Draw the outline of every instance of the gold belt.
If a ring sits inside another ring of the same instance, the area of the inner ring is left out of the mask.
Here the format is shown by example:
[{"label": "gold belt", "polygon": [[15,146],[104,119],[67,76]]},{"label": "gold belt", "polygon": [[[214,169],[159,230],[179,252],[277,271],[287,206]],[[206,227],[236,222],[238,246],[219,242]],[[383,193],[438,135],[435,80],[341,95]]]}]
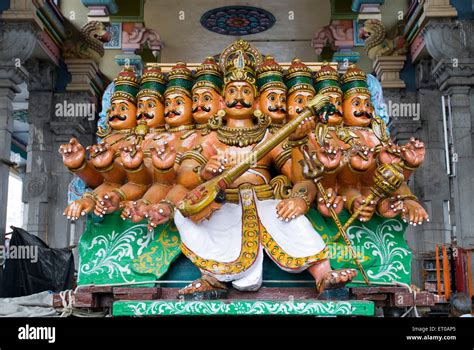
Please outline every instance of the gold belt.
[{"label": "gold belt", "polygon": [[[252,186],[257,198],[261,200],[275,199],[273,187],[269,184],[263,184],[261,185],[256,185]],[[226,202],[238,204],[239,202],[239,188],[229,188],[225,190],[226,196]]]}]

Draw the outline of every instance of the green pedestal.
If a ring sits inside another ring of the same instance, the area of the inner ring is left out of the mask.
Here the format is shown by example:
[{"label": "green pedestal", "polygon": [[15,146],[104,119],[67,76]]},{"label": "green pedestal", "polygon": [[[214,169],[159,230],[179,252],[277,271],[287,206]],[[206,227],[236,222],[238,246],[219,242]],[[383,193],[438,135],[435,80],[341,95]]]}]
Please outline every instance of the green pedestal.
[{"label": "green pedestal", "polygon": [[78,285],[95,284],[95,285],[114,284],[156,280],[162,277],[168,270],[173,261],[181,254],[179,234],[174,224],[158,226],[153,232],[148,231],[146,222],[135,224],[121,219],[118,212],[107,216],[101,223],[94,223],[92,219],[88,219],[86,229],[79,242],[79,256]]},{"label": "green pedestal", "polygon": [[374,306],[373,302],[367,301],[326,301],[310,300],[286,301],[244,300],[220,301],[180,301],[160,300],[158,301],[120,301],[114,302],[112,312],[113,316],[170,316],[179,315],[196,316],[203,315],[207,316],[218,315],[285,315],[308,316],[374,316]]},{"label": "green pedestal", "polygon": [[[160,225],[152,233],[148,232],[145,222],[137,224],[121,220],[118,214],[106,215],[103,222],[95,223],[89,218],[86,230],[79,240],[79,250],[80,264],[78,274],[78,285],[91,284],[102,285],[155,280],[160,279],[168,282],[167,286],[181,287],[199,276],[199,271],[191,262],[183,257],[173,264],[180,254],[180,245],[179,234],[174,225]],[[384,283],[396,281],[409,284],[411,273],[411,254],[403,237],[406,225],[400,218],[385,219],[375,216],[369,223],[356,222],[348,229],[348,233],[360,260],[372,283]],[[333,268],[356,268],[343,240],[332,242],[332,238],[338,230],[330,218],[323,217],[316,210],[311,210],[307,216],[329,246],[331,255],[331,264]],[[308,273],[290,274],[279,269],[266,256],[264,264],[264,285],[271,287],[300,286],[305,282],[309,285],[313,285],[314,281]],[[349,218],[348,212],[343,212],[340,216],[342,224]],[[363,281],[360,273],[356,278],[353,285],[360,285]]]}]

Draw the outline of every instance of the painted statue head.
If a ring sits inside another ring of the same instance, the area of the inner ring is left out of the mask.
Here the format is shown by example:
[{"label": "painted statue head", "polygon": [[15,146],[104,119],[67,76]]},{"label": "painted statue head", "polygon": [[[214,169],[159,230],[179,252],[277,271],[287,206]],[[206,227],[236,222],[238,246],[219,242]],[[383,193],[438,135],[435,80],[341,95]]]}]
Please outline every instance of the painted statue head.
[{"label": "painted statue head", "polygon": [[366,127],[370,125],[375,116],[370,94],[366,79],[366,74],[361,70],[353,65],[352,64],[341,79],[343,95],[343,116],[344,124],[350,126],[359,126]]},{"label": "painted statue head", "polygon": [[271,56],[267,56],[262,64],[256,69],[257,79],[256,83],[260,93],[259,100],[259,109],[265,114],[269,115],[273,123],[277,124],[281,124],[285,122],[287,116],[286,101],[287,89],[283,79],[283,69]]},{"label": "painted statue head", "polygon": [[245,40],[238,40],[225,49],[222,54],[220,60],[221,68],[224,68],[225,73],[224,86],[224,98],[226,115],[234,119],[246,119],[251,117],[257,106],[257,102],[258,92],[255,83],[256,82],[254,70],[257,64],[261,63],[261,54],[248,44]]},{"label": "painted statue head", "polygon": [[339,75],[336,69],[332,68],[329,63],[323,63],[323,64],[320,70],[316,72],[314,80],[315,86],[316,94],[321,94],[329,97],[331,103],[335,106],[335,111],[330,114],[326,114],[326,120],[321,120],[322,116],[317,116],[320,122],[330,125],[340,125],[343,121],[342,98],[342,91],[339,82]]},{"label": "painted statue head", "polygon": [[145,122],[149,128],[157,128],[164,127],[165,123],[164,114],[164,94],[166,87],[166,77],[161,72],[161,68],[151,64],[144,69],[141,81],[140,90],[137,95],[137,123]]},{"label": "painted statue head", "polygon": [[212,116],[216,115],[219,110],[224,108],[224,100],[221,94],[224,82],[223,81],[223,76],[218,66],[213,57],[207,57],[203,63],[196,69],[195,80],[192,90],[192,111],[194,121],[198,124],[205,124]]},{"label": "painted statue head", "polygon": [[111,98],[111,106],[108,115],[108,123],[113,130],[122,130],[134,128],[136,125],[136,96],[138,92],[139,84],[138,78],[132,68],[128,67],[123,69],[118,75],[114,81],[114,91]]},{"label": "painted statue head", "polygon": [[299,113],[301,113],[306,106],[308,101],[314,97],[315,91],[312,82],[311,70],[302,62],[299,59],[295,58],[292,62],[285,76],[285,83],[288,89],[287,98],[287,107],[289,119],[291,120],[297,117]]},{"label": "painted statue head", "polygon": [[171,70],[168,77],[169,80],[165,92],[165,107],[164,112],[166,124],[171,127],[175,127],[183,125],[192,124],[192,109],[191,90],[193,82],[192,72],[187,68],[185,62],[178,62]]}]

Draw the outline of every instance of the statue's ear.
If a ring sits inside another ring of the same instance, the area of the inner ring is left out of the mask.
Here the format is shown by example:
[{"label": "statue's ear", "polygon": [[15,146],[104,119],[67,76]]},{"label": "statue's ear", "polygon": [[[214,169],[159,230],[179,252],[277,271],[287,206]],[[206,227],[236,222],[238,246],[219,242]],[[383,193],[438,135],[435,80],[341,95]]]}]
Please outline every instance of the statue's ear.
[{"label": "statue's ear", "polygon": [[225,103],[223,95],[219,94],[219,110],[224,109],[225,107]]}]

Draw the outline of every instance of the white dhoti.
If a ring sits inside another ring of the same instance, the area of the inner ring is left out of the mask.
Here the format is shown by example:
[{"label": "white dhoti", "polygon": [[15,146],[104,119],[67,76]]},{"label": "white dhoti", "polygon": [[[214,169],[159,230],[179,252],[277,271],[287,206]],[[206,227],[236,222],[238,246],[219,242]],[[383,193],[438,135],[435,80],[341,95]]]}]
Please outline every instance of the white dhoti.
[{"label": "white dhoti", "polygon": [[223,282],[232,282],[235,288],[241,290],[256,290],[261,286],[262,280],[263,258],[263,249],[281,269],[290,272],[301,272],[309,266],[326,258],[327,249],[323,240],[306,217],[302,216],[286,222],[279,220],[276,216],[276,207],[280,200],[256,200],[253,191],[248,189],[241,191],[241,199],[239,204],[226,203],[207,220],[198,224],[182,216],[178,210],[174,219],[181,236],[183,252],[202,272],[210,275]]}]

